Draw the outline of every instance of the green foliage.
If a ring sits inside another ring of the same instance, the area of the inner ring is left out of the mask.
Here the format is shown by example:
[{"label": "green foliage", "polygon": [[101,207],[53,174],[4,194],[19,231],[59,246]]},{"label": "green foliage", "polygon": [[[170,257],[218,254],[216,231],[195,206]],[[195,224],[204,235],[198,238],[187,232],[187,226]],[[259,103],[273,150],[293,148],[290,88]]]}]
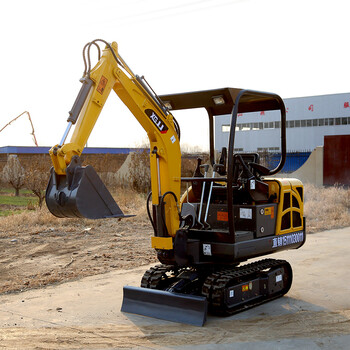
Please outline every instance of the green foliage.
[{"label": "green foliage", "polygon": [[0,195],[0,205],[22,206],[27,206],[27,204],[33,200],[33,197],[14,196],[2,195]]},{"label": "green foliage", "polygon": [[35,201],[35,197],[30,193],[32,192],[26,189],[21,189],[18,196],[14,196],[13,189],[9,188],[0,188],[0,216],[6,216],[14,214],[18,214],[22,212],[27,209],[34,209],[33,201]]},{"label": "green foliage", "polygon": [[0,210],[0,217],[11,216],[9,215],[19,214],[23,212],[25,210],[15,210],[17,211],[11,210]]}]

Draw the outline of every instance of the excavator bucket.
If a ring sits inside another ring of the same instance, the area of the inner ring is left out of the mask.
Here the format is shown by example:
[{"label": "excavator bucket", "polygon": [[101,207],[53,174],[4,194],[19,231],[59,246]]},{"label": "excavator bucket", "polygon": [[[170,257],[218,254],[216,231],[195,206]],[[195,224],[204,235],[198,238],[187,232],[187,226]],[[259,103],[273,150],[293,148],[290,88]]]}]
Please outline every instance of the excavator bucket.
[{"label": "excavator bucket", "polygon": [[52,167],[51,174],[47,188],[45,197],[47,206],[50,212],[57,217],[64,218],[71,218],[82,217],[91,219],[110,218],[121,218],[126,217],[113,198],[92,166],[84,166],[76,165],[67,167],[67,175],[57,175]]},{"label": "excavator bucket", "polygon": [[121,311],[165,320],[199,326],[203,326],[206,321],[207,311],[207,300],[205,297],[186,294],[181,294],[160,290],[138,287],[124,286],[123,291],[123,301]]}]

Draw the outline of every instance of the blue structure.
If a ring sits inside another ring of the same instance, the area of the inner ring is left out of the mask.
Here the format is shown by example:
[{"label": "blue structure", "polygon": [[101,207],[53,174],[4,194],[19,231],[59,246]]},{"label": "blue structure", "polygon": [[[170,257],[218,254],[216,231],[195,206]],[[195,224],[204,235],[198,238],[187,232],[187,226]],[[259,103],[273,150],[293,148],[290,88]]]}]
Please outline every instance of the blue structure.
[{"label": "blue structure", "polygon": [[[49,149],[52,147],[37,147],[17,146],[5,146],[0,148],[0,154],[49,154]],[[134,152],[138,150],[137,148],[106,148],[90,147],[86,147],[83,152],[83,154],[129,154],[130,152]]]},{"label": "blue structure", "polygon": [[[309,157],[311,153],[312,152],[291,152],[286,154],[286,161],[284,166],[281,172],[284,173],[290,173],[295,171],[301,167],[306,161]],[[281,155],[280,153],[270,153],[267,158],[268,168],[272,169],[276,167],[280,161]]]}]

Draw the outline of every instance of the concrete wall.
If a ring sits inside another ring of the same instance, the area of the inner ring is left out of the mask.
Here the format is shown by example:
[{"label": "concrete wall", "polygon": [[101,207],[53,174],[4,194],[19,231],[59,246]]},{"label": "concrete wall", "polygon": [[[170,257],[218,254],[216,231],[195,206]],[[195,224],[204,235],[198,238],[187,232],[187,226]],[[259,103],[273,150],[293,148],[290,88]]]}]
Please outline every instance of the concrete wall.
[{"label": "concrete wall", "polygon": [[304,183],[311,183],[317,186],[323,186],[323,153],[324,151],[323,146],[315,147],[315,150],[311,154],[307,161],[296,171],[292,173],[288,174],[278,174],[277,177],[296,178],[300,180]]}]

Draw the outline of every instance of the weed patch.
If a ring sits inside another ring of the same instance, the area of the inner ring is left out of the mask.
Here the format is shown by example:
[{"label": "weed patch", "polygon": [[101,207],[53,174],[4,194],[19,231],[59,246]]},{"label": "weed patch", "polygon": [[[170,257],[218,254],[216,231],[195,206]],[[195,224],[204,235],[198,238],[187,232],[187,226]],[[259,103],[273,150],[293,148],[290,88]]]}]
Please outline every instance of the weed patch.
[{"label": "weed patch", "polygon": [[304,186],[305,190],[305,196],[304,213],[307,219],[307,232],[312,233],[325,230],[350,226],[350,189],[346,189],[342,187],[333,186],[333,187],[322,188],[307,184]]}]

